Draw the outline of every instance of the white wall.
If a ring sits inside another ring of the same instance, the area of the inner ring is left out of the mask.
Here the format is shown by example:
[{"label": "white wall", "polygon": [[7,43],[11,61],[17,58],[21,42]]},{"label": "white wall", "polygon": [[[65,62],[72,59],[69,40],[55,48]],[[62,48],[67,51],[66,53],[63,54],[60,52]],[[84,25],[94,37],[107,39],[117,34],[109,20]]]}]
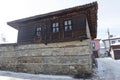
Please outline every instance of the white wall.
[{"label": "white wall", "polygon": [[[109,50],[109,46],[114,44],[116,43],[120,43],[118,40],[120,40],[120,38],[116,38],[118,39],[110,39],[110,45],[109,44],[109,40],[107,40],[103,41],[104,44],[107,51]],[[112,41],[115,41],[115,43],[112,43]]]},{"label": "white wall", "polygon": [[113,48],[110,53],[112,58],[114,59],[114,53]]}]

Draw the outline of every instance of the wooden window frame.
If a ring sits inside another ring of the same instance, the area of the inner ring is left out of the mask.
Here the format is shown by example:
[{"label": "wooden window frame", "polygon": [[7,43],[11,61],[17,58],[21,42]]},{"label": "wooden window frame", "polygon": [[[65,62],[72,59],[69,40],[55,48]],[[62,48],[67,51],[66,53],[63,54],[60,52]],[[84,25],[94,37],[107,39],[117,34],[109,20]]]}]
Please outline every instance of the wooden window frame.
[{"label": "wooden window frame", "polygon": [[37,27],[36,30],[36,36],[40,37],[41,36],[42,28],[41,27]]},{"label": "wooden window frame", "polygon": [[64,31],[69,31],[73,30],[72,27],[72,20],[65,20],[64,23]]},{"label": "wooden window frame", "polygon": [[59,32],[60,31],[59,26],[60,25],[59,22],[54,22],[52,25],[52,32],[55,33]]}]

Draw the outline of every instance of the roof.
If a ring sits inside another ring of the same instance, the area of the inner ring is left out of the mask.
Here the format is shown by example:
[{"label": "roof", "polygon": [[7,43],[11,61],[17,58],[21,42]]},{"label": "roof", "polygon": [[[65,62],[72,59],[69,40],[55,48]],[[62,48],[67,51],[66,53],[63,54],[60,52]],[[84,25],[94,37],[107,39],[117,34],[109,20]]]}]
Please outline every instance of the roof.
[{"label": "roof", "polygon": [[97,32],[97,14],[98,6],[97,2],[93,2],[93,3],[86,4],[81,6],[78,6],[70,8],[57,11],[44,14],[40,15],[38,15],[31,17],[26,18],[13,21],[9,22],[6,23],[16,29],[19,29],[19,25],[34,21],[37,21],[44,18],[49,18],[55,16],[62,15],[74,12],[75,10],[75,12],[80,11],[85,11],[86,12],[86,16],[88,20],[88,22],[90,29],[91,36],[94,38],[96,38]]}]

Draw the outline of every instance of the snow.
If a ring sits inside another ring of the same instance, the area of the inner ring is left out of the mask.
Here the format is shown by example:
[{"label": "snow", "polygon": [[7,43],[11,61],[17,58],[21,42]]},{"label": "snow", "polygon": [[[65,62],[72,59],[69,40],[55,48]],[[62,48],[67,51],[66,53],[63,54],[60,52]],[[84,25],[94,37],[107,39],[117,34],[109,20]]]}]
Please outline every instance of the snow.
[{"label": "snow", "polygon": [[8,71],[0,71],[0,80],[75,80],[71,77],[67,76],[61,76],[49,75],[35,74],[21,73],[12,72]]},{"label": "snow", "polygon": [[[120,60],[115,60],[111,58],[97,58],[98,68],[94,69],[95,73],[94,71],[95,76],[93,78],[89,79],[84,79],[87,80],[120,80]],[[60,76],[50,75],[36,74],[20,73],[16,72],[4,71],[0,71],[0,80],[83,80],[81,79],[75,79],[69,76]]]},{"label": "snow", "polygon": [[97,76],[98,74],[98,79],[103,80],[120,80],[120,60],[115,60],[111,58],[99,58],[97,59],[98,65],[98,69]]}]

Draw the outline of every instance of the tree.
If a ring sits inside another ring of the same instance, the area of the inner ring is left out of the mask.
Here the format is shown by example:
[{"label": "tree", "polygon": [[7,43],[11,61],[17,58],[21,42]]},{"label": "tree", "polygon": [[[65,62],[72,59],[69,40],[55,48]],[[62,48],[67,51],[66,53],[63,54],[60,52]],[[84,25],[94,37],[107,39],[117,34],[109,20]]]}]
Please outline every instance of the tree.
[{"label": "tree", "polygon": [[0,34],[0,43],[5,43],[6,42],[6,38],[4,34],[2,34],[4,33]]}]

